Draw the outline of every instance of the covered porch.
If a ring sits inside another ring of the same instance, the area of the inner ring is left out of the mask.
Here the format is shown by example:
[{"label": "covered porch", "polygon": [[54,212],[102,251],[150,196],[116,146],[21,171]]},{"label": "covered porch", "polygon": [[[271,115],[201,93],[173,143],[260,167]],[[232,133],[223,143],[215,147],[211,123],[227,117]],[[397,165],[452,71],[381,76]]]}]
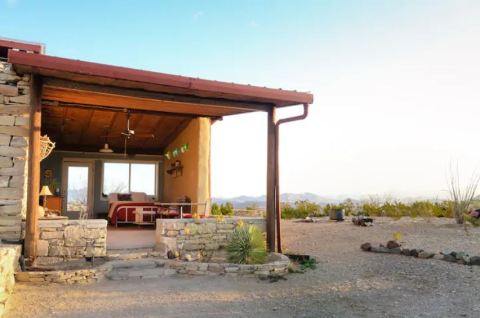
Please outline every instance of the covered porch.
[{"label": "covered porch", "polygon": [[[37,251],[39,212],[39,193],[47,178],[53,175],[61,179],[60,190],[67,193],[60,205],[62,212],[69,212],[68,167],[82,167],[87,169],[87,182],[94,185],[88,188],[87,213],[89,218],[103,218],[110,193],[105,193],[107,171],[115,164],[128,165],[128,192],[143,192],[155,202],[174,202],[181,196],[189,197],[192,203],[206,203],[206,215],[210,198],[210,125],[226,116],[256,111],[265,112],[268,124],[267,201],[267,243],[271,251],[275,250],[275,233],[279,234],[278,203],[278,128],[282,120],[276,121],[275,108],[301,104],[305,106],[305,117],[308,104],[313,102],[312,94],[191,78],[42,55],[42,50],[25,50],[14,42],[1,44],[8,48],[8,62],[18,74],[30,74],[32,78],[30,88],[30,121],[28,154],[28,185],[26,199],[25,255],[34,259]],[[141,164],[154,164],[155,178],[145,183],[133,180],[132,171],[139,168]],[[40,164],[40,137],[46,133],[56,144],[55,151]],[[115,153],[99,152],[100,147],[105,149],[105,143]]]}]

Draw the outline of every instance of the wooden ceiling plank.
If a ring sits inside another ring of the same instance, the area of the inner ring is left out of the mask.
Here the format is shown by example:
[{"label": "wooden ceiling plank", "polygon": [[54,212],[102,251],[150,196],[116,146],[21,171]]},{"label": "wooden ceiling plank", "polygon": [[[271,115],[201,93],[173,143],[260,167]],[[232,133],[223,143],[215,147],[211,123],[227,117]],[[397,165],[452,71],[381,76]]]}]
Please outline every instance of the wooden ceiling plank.
[{"label": "wooden ceiling plank", "polygon": [[93,117],[94,119],[95,110],[90,110],[90,114],[89,114],[87,122],[82,128],[80,135],[79,142],[80,144],[84,144],[83,139],[84,141],[84,137],[87,131],[89,131],[92,121]]},{"label": "wooden ceiling plank", "polygon": [[165,138],[163,147],[161,148],[166,148],[183,130],[187,127],[190,122],[190,120],[183,120],[182,122],[178,124],[176,128]]}]

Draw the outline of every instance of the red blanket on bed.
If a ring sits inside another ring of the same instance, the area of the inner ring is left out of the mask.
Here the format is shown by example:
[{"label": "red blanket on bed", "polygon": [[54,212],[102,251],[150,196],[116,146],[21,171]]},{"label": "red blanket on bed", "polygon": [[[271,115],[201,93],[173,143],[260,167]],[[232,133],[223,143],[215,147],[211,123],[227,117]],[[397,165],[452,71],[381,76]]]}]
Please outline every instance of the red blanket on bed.
[{"label": "red blanket on bed", "polygon": [[[144,211],[157,211],[158,207],[154,203],[150,202],[142,202],[122,201],[111,203],[108,215],[110,224],[115,225],[117,224],[117,220],[122,221],[135,222],[135,208],[141,206]],[[144,221],[150,221],[150,215],[144,215]]]}]

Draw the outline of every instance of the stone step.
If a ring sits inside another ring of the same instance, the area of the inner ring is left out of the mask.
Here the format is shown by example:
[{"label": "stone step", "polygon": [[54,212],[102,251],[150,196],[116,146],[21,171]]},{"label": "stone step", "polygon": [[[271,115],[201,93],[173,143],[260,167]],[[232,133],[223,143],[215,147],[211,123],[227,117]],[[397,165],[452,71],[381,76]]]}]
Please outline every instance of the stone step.
[{"label": "stone step", "polygon": [[165,261],[160,259],[133,259],[131,260],[118,260],[112,261],[108,264],[111,265],[114,270],[129,269],[148,269],[160,267],[164,267]]},{"label": "stone step", "polygon": [[153,251],[153,249],[126,249],[124,250],[108,250],[107,253],[107,259],[110,260],[128,260],[141,259],[155,257],[159,257],[161,253]]},{"label": "stone step", "polygon": [[105,275],[106,278],[110,280],[119,280],[140,279],[153,279],[160,278],[168,276],[175,275],[176,271],[172,269],[160,267],[154,268],[127,268],[115,269]]}]

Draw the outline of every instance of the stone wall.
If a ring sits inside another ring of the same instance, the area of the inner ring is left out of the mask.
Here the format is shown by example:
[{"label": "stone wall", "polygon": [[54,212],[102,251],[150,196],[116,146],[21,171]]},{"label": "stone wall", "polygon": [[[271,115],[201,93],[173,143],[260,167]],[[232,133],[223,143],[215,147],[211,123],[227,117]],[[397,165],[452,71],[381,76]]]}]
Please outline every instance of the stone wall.
[{"label": "stone wall", "polygon": [[39,220],[40,237],[37,246],[37,254],[39,262],[45,261],[45,258],[54,258],[50,261],[56,261],[66,258],[80,258],[86,256],[90,256],[101,257],[106,257],[107,220],[92,219],[90,220]]},{"label": "stone wall", "polygon": [[210,256],[212,252],[226,246],[230,236],[238,225],[242,223],[247,224],[252,224],[259,227],[262,232],[265,232],[265,219],[259,218],[226,218],[220,221],[211,218],[195,220],[193,219],[157,219],[156,234],[156,249],[166,257],[168,252],[173,253],[181,259],[189,261],[195,261],[202,260]]},{"label": "stone wall", "polygon": [[93,268],[81,269],[16,272],[15,277],[17,282],[23,282],[39,284],[47,284],[51,283],[66,284],[81,284],[94,283],[105,279],[114,280],[145,279],[149,280],[177,274],[196,275],[223,276],[240,276],[266,278],[273,276],[282,276],[287,274],[290,261],[285,255],[271,252],[268,262],[264,264],[251,264],[207,263],[160,259],[156,258],[110,261]]},{"label": "stone wall", "polygon": [[19,259],[21,252],[21,245],[7,245],[1,244],[0,247],[0,317],[2,317],[4,313],[6,303],[8,299],[9,295],[13,290],[15,283],[14,273],[19,269]]},{"label": "stone wall", "polygon": [[19,75],[15,73],[11,64],[0,62],[0,239],[19,239],[23,237],[22,229],[21,223],[26,214],[26,198],[27,184],[26,180],[28,167],[27,162],[28,147],[30,103],[30,75]]}]

